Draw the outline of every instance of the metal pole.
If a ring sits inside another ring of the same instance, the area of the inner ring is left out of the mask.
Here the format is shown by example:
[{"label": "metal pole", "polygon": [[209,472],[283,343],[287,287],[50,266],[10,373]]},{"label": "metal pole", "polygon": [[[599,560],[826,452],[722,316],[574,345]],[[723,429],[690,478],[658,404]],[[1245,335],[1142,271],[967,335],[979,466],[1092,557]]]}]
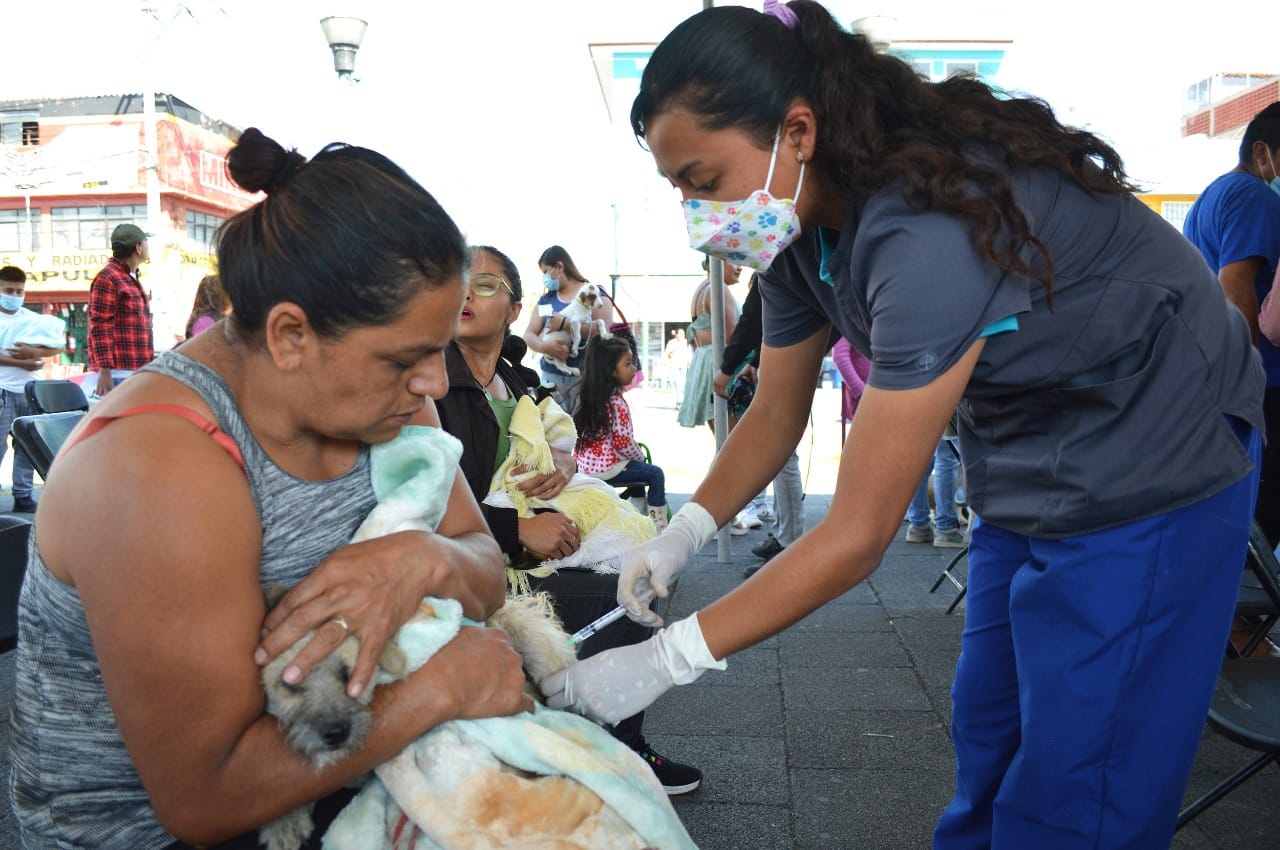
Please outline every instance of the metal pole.
[{"label": "metal pole", "polygon": [[160,245],[167,243],[167,234],[161,232],[161,212],[160,189],[158,170],[158,147],[157,118],[155,106],[156,93],[151,83],[153,72],[149,57],[144,61],[148,80],[143,92],[144,134],[144,145],[146,150],[145,177],[147,220],[147,230],[157,236]]},{"label": "metal pole", "polygon": [[[709,273],[711,297],[712,365],[713,371],[718,371],[723,359],[723,353],[725,345],[725,290],[723,272],[724,268],[722,259],[710,258]],[[716,450],[718,455],[728,434],[728,412],[726,400],[713,393],[713,403]],[[719,563],[729,563],[731,559],[731,540],[729,528],[726,526],[717,532],[717,559]]]}]

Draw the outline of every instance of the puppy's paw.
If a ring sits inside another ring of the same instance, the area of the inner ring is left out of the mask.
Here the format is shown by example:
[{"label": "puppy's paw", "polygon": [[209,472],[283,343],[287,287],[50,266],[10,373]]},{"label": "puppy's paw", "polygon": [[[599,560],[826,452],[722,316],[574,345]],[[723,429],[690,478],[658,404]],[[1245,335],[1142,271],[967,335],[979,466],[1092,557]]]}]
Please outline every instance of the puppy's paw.
[{"label": "puppy's paw", "polygon": [[259,832],[259,843],[268,850],[299,850],[314,831],[314,825],[311,814],[311,804],[298,808],[261,828]]}]

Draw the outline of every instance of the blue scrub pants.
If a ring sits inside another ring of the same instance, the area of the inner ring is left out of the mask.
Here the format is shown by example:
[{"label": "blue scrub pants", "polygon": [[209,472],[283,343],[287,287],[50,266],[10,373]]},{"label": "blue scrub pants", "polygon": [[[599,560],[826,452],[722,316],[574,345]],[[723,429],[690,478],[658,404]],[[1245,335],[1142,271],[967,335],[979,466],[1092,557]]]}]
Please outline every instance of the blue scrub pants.
[{"label": "blue scrub pants", "polygon": [[957,756],[957,791],[935,829],[934,850],[1149,850],[1167,850],[1224,654],[1243,568],[1257,484],[1260,438],[1254,431],[1243,438],[1256,472],[1224,491],[1186,507],[1156,517],[1059,541],[1031,538],[975,521],[970,546],[966,622],[953,690],[953,739]]}]

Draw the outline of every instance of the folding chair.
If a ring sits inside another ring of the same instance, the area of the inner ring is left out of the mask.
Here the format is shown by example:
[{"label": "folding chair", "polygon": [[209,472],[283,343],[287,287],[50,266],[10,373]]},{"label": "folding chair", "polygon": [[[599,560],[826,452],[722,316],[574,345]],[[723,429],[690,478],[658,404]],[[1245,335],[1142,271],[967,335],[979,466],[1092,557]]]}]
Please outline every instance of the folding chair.
[{"label": "folding chair", "polygon": [[1252,526],[1244,573],[1239,591],[1236,612],[1238,618],[1249,618],[1259,621],[1244,646],[1238,652],[1228,641],[1227,650],[1228,658],[1249,657],[1280,619],[1280,563],[1261,528],[1254,522]]},{"label": "folding chair", "polygon": [[70,380],[32,380],[25,384],[24,393],[33,411],[40,414],[73,411],[87,411],[89,407],[88,401],[81,387]]},{"label": "folding chair", "polygon": [[1179,813],[1177,824],[1179,829],[1268,765],[1280,761],[1280,659],[1250,658],[1249,654],[1280,616],[1280,580],[1280,564],[1256,521],[1252,527],[1246,564],[1270,603],[1271,611],[1251,637],[1240,658],[1226,658],[1219,674],[1208,718],[1208,725],[1231,741],[1261,753]]},{"label": "folding chair", "polygon": [[[967,544],[953,556],[931,587],[929,592],[934,594],[944,581],[948,581],[960,592],[945,610],[945,614],[951,615],[967,593],[966,583],[955,571],[959,563],[969,553]],[[943,438],[961,463],[958,468],[961,486],[965,487],[967,483],[965,479],[963,462],[959,452],[955,415],[953,415],[944,432]],[[971,527],[972,521],[972,514],[967,519]],[[959,506],[957,506],[957,514],[959,519]],[[965,491],[967,499],[967,487]]]},{"label": "folding chair", "polygon": [[16,647],[17,639],[18,604],[19,594],[27,563],[27,547],[31,524],[29,520],[12,515],[0,515],[0,653],[8,652]]},{"label": "folding chair", "polygon": [[961,559],[965,558],[969,552],[967,544],[963,549],[958,550],[932,585],[929,592],[935,592],[944,580],[948,581],[960,592],[944,611],[946,615],[952,614],[960,602],[964,599],[967,592],[967,586],[964,580],[959,577],[955,570]]},{"label": "folding chair", "polygon": [[47,482],[50,467],[57,453],[71,432],[84,416],[84,411],[72,411],[17,417],[13,420],[12,433],[14,443],[25,451],[37,473]]}]

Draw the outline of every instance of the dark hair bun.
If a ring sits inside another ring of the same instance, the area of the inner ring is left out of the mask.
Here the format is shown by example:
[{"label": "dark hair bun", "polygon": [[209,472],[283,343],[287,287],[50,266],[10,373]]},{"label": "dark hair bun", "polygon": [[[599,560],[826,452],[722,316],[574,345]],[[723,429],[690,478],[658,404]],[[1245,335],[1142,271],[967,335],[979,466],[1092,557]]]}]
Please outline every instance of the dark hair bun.
[{"label": "dark hair bun", "polygon": [[268,137],[255,127],[250,127],[243,132],[237,144],[228,154],[227,166],[230,177],[238,185],[252,194],[261,191],[270,194],[284,187],[306,159],[294,149],[287,151],[279,143]]}]

